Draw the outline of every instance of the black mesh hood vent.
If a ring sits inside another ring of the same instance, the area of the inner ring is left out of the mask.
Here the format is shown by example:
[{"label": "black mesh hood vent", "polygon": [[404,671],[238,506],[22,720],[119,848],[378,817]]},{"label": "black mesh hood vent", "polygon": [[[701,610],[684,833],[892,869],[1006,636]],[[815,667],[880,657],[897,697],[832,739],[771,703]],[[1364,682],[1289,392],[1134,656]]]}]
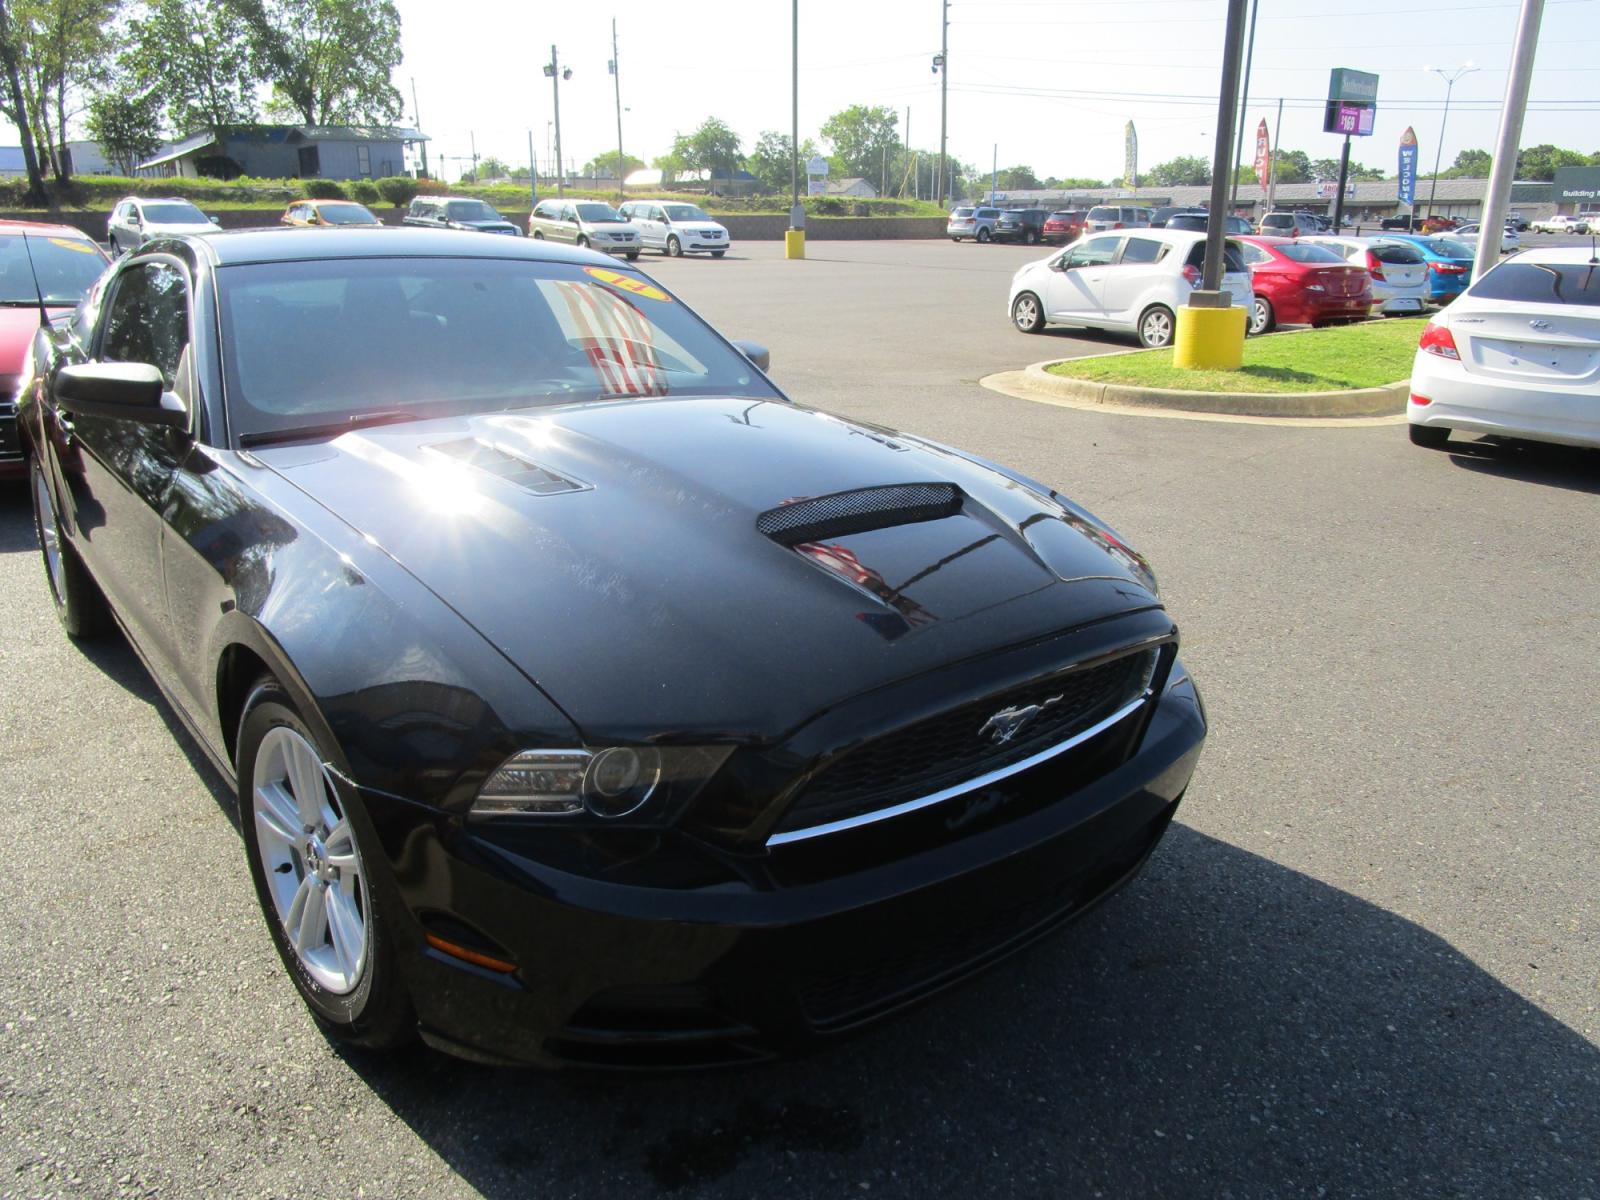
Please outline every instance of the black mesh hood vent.
[{"label": "black mesh hood vent", "polygon": [[428,449],[511,482],[536,495],[552,495],[587,490],[590,485],[567,478],[488,443],[471,438],[432,444]]},{"label": "black mesh hood vent", "polygon": [[947,483],[915,483],[875,487],[798,500],[763,512],[757,519],[758,531],[787,546],[888,527],[938,519],[960,512],[964,495],[957,486]]}]

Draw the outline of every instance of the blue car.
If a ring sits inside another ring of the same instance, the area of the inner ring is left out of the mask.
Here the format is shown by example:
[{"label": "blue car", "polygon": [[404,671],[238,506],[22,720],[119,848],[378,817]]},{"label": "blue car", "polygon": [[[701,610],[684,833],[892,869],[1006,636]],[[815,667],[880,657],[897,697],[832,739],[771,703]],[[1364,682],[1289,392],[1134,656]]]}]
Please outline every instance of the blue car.
[{"label": "blue car", "polygon": [[1471,282],[1476,250],[1472,245],[1452,237],[1447,233],[1430,235],[1387,233],[1380,240],[1414,245],[1423,255],[1427,264],[1427,296],[1432,303],[1444,304],[1461,293]]}]

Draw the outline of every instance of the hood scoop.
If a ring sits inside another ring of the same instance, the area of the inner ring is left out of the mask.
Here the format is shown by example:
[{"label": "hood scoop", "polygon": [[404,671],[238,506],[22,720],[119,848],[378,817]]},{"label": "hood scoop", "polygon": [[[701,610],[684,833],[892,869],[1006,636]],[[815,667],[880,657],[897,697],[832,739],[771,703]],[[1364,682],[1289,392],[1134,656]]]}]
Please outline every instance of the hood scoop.
[{"label": "hood scoop", "polygon": [[761,513],[756,522],[759,531],[781,545],[790,546],[857,533],[949,517],[961,511],[965,495],[958,486],[948,483],[910,483],[858,489],[819,497],[798,498]]},{"label": "hood scoop", "polygon": [[535,495],[546,496],[590,490],[592,485],[568,478],[530,461],[508,452],[490,443],[472,437],[451,441],[430,444],[427,449],[457,462],[489,473],[516,485]]}]

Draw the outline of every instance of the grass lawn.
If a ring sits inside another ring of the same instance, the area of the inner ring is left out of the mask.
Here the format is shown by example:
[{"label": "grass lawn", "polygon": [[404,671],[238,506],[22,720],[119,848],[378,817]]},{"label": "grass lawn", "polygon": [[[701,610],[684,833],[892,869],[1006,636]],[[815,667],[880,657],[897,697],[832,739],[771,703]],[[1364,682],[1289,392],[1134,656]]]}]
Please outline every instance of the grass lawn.
[{"label": "grass lawn", "polygon": [[1081,358],[1049,365],[1050,374],[1114,384],[1198,391],[1272,393],[1329,391],[1383,386],[1408,378],[1424,319],[1379,319],[1354,325],[1250,338],[1245,343],[1242,367],[1236,371],[1202,371],[1175,368],[1171,348],[1130,354]]}]

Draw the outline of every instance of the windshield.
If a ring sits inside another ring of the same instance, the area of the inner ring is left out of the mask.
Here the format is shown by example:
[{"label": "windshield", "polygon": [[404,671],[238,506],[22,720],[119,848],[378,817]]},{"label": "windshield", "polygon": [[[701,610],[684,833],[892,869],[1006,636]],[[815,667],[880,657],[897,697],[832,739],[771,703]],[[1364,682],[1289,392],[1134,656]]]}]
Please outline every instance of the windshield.
[{"label": "windshield", "polygon": [[668,219],[672,221],[688,221],[711,220],[709,216],[699,208],[691,204],[669,204],[663,206]]},{"label": "windshield", "polygon": [[453,200],[447,203],[448,220],[459,222],[486,222],[503,220],[500,214],[486,203],[476,200]]},{"label": "windshield", "polygon": [[229,266],[217,270],[229,420],[247,438],[375,420],[420,418],[647,396],[721,395],[772,398],[777,394],[748,360],[725,344],[686,307],[636,274],[607,268],[507,259],[425,257],[296,261]]},{"label": "windshield", "polygon": [[1296,242],[1278,245],[1273,248],[1282,255],[1294,262],[1319,264],[1330,263],[1341,263],[1345,261],[1342,257],[1324,246]]},{"label": "windshield", "polygon": [[210,225],[209,219],[192,204],[181,202],[149,203],[143,205],[142,212],[145,222],[174,225]]},{"label": "windshield", "polygon": [[363,206],[358,204],[322,205],[317,212],[323,220],[330,224],[379,224],[377,217]]},{"label": "windshield", "polygon": [[1475,251],[1469,244],[1453,238],[1438,236],[1425,239],[1426,244],[1437,254],[1443,257],[1472,260],[1475,256]]},{"label": "windshield", "polygon": [[0,304],[10,305],[46,303],[56,305],[76,305],[105,268],[107,260],[93,242],[83,238],[11,235],[0,237]]},{"label": "windshield", "polygon": [[1487,273],[1469,289],[1468,294],[1477,297],[1531,303],[1592,306],[1600,306],[1600,264],[1558,264],[1508,260]]},{"label": "windshield", "polygon": [[580,220],[590,223],[626,222],[627,218],[605,203],[578,203],[576,209]]}]

